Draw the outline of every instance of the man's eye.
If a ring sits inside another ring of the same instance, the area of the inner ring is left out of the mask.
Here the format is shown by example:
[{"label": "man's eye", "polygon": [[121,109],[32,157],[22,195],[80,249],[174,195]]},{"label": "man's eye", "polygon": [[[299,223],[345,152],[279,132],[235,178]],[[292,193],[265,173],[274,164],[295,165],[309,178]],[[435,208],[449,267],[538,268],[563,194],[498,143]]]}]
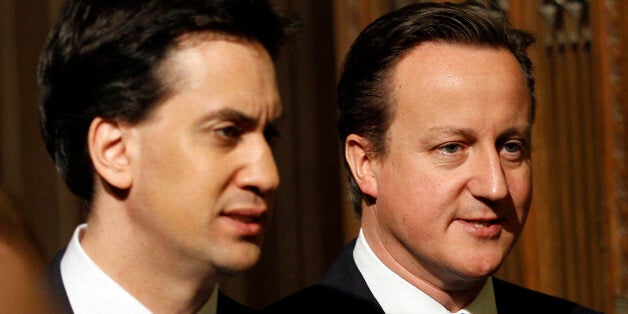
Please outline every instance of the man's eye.
[{"label": "man's eye", "polygon": [[441,151],[444,153],[449,154],[453,154],[461,150],[462,148],[462,146],[460,144],[456,143],[447,143],[447,144],[440,146],[439,149]]},{"label": "man's eye", "polygon": [[509,142],[504,145],[504,149],[506,152],[513,153],[520,152],[522,149],[521,144],[514,142]]},{"label": "man's eye", "polygon": [[502,147],[502,152],[503,156],[509,160],[515,161],[519,161],[523,158],[529,157],[529,152],[527,146],[525,142],[517,141],[510,141],[505,143]]},{"label": "man's eye", "polygon": [[234,125],[230,126],[229,126],[217,129],[216,132],[219,135],[225,138],[233,139],[241,136],[243,132],[241,128]]}]

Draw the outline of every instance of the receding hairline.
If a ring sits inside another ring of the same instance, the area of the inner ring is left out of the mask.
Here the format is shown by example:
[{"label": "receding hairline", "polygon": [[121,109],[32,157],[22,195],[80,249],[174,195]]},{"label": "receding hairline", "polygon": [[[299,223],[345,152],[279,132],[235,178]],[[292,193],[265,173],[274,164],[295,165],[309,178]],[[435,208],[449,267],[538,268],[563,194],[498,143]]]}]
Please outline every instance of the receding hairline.
[{"label": "receding hairline", "polygon": [[[397,56],[397,58],[390,63],[389,67],[382,72],[384,74],[381,86],[382,93],[381,98],[389,114],[388,118],[390,123],[396,118],[398,103],[398,94],[395,88],[395,78],[401,62],[411,54],[420,48],[431,45],[441,45],[482,50],[502,51],[510,55],[519,68],[522,82],[526,89],[530,89],[526,82],[526,75],[522,66],[518,61],[514,53],[506,46],[502,44],[496,44],[477,42],[470,42],[463,40],[453,40],[437,38],[420,42],[407,49]],[[381,147],[377,147],[371,144],[370,151],[379,155],[382,157],[388,152],[387,147],[387,138],[388,128],[384,132],[383,141]],[[530,99],[530,110],[533,105]],[[530,91],[527,92],[531,99]]]},{"label": "receding hairline", "polygon": [[[178,58],[180,52],[188,49],[192,49],[198,45],[214,41],[224,41],[249,46],[255,50],[267,54],[272,62],[272,58],[264,45],[258,39],[252,39],[224,32],[208,30],[188,32],[174,39],[163,58],[155,69],[155,76],[162,86],[164,92],[162,97],[155,103],[155,107],[168,100],[177,89],[183,84],[185,84],[185,73],[179,65]],[[147,118],[151,115],[148,113]]]}]

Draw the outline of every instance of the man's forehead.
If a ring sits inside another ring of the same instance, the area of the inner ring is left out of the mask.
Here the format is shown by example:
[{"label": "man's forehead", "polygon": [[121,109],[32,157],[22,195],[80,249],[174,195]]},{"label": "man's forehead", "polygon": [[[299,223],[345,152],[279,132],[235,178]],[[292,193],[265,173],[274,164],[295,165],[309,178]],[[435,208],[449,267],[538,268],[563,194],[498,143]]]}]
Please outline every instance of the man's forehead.
[{"label": "man's forehead", "polygon": [[[190,32],[178,37],[168,50],[166,54],[161,61],[156,72],[165,87],[176,88],[180,84],[184,83],[186,78],[204,68],[203,62],[205,58],[199,56],[202,46],[212,45],[218,46],[222,43],[230,43],[229,47],[241,47],[257,57],[270,59],[267,52],[261,43],[232,35],[223,33],[208,31],[202,32]],[[218,58],[213,58],[224,63],[225,55]],[[228,45],[220,45],[224,47]]]}]

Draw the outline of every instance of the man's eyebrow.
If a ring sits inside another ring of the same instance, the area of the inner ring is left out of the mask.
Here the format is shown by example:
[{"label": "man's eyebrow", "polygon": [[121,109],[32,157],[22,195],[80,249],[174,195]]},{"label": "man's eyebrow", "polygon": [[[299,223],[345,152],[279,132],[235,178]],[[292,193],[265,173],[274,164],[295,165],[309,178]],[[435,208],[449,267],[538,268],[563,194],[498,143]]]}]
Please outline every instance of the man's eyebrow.
[{"label": "man's eyebrow", "polygon": [[249,116],[239,111],[232,109],[227,108],[218,111],[211,115],[217,118],[221,118],[227,120],[241,121],[247,123],[254,123],[258,120],[256,118]]},{"label": "man's eyebrow", "polygon": [[200,124],[210,121],[215,120],[224,120],[231,121],[243,126],[250,127],[254,126],[259,120],[251,116],[245,114],[240,111],[228,108],[225,108],[220,110],[211,112],[205,115],[199,119]]},{"label": "man's eyebrow", "polygon": [[437,127],[432,127],[427,130],[434,133],[439,133],[451,135],[458,135],[469,136],[474,134],[476,133],[472,130],[468,128],[462,128],[446,126],[435,126]]},{"label": "man's eyebrow", "polygon": [[[248,115],[240,111],[234,109],[228,108],[223,109],[219,110],[208,113],[198,120],[200,125],[213,120],[219,120],[230,121],[235,123],[246,129],[250,128],[254,128],[259,122],[259,118]],[[268,121],[267,120],[267,125],[272,128],[276,128],[280,121],[283,120],[284,116],[281,112],[277,117],[274,117]]]},{"label": "man's eyebrow", "polygon": [[[476,133],[472,130],[467,128],[459,128],[447,126],[437,126],[428,129],[430,132],[448,135],[472,136]],[[499,136],[500,139],[504,139],[515,136],[522,136],[527,139],[531,139],[531,127],[532,126],[528,125],[523,127],[513,127],[509,128],[502,132]]]},{"label": "man's eyebrow", "polygon": [[506,130],[500,135],[500,139],[503,139],[518,135],[521,136],[525,137],[526,139],[530,139],[531,137],[531,126],[521,127],[512,127]]}]

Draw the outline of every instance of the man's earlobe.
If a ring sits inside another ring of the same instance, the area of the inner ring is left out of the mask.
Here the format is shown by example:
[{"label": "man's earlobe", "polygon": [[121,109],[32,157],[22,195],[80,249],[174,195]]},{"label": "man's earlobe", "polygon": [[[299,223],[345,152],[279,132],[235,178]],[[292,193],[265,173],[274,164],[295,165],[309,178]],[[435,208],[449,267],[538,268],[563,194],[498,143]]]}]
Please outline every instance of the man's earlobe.
[{"label": "man's earlobe", "polygon": [[114,188],[120,190],[126,190],[130,188],[132,184],[132,173],[126,147],[127,143],[124,141],[123,134],[121,127],[117,121],[113,120],[106,120],[97,116],[90,125],[88,135],[88,146],[91,159],[97,175]]},{"label": "man's earlobe", "polygon": [[355,134],[350,134],[345,141],[345,157],[354,178],[362,193],[376,199],[377,197],[377,178],[373,170],[376,161],[372,153],[371,154],[372,143],[367,139]]}]

